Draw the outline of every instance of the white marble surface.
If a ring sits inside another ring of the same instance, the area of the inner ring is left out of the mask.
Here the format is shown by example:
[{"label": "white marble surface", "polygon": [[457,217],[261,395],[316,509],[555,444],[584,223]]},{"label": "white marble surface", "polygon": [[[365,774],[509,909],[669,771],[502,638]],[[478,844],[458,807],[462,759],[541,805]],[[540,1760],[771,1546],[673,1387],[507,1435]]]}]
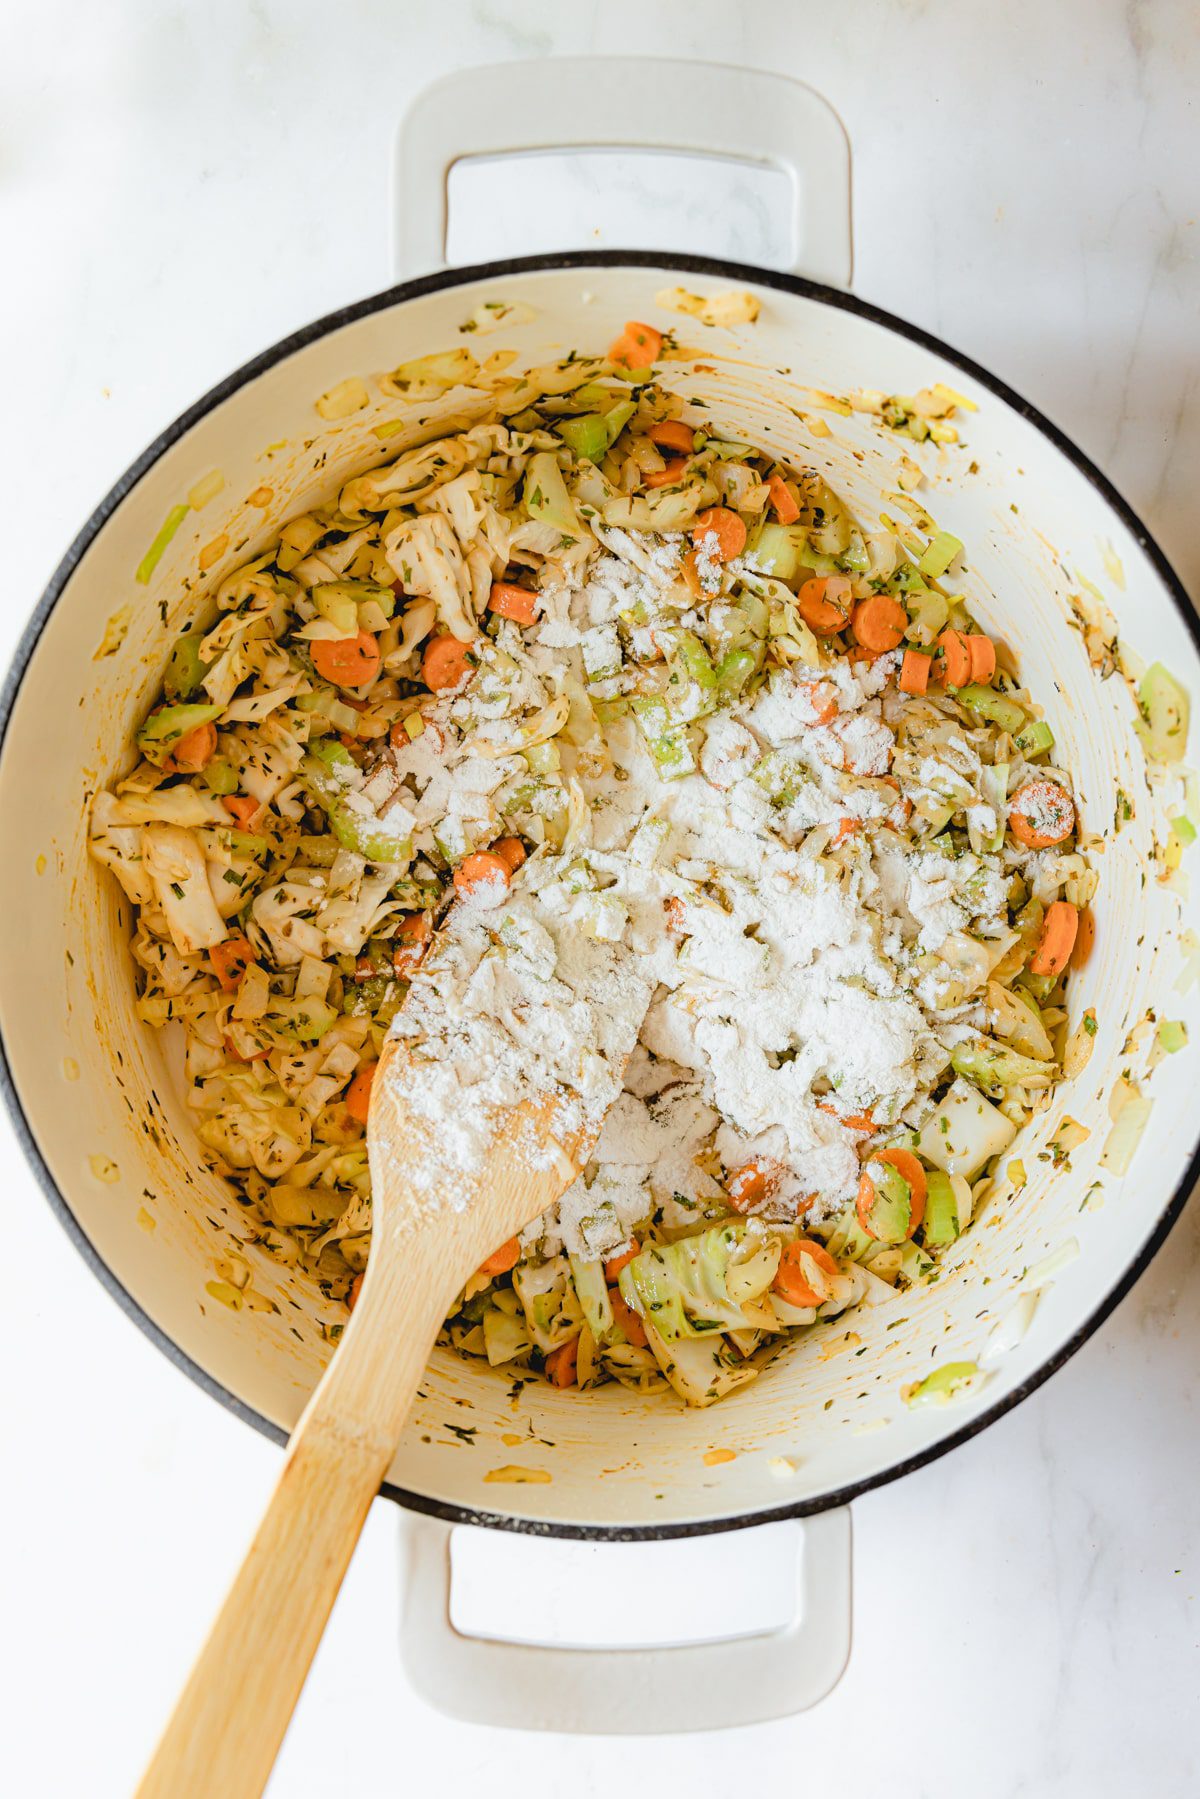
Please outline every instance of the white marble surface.
[{"label": "white marble surface", "polygon": [[[0,310],[1,478],[9,509],[0,644],[5,656],[62,548],[106,486],[160,426],[235,363],[314,314],[385,284],[390,143],[406,95],[455,64],[614,50],[631,34],[641,51],[757,63],[806,77],[837,105],[853,139],[858,292],[941,333],[1029,394],[1105,466],[1200,592],[1200,396],[1197,385],[1200,19],[1191,0],[1017,0],[991,7],[938,0],[761,0],[752,8],[694,0],[397,5],[395,0],[211,0],[206,4],[9,0],[0,77]],[[1188,1795],[1200,1788],[1199,1213],[1195,1202],[1145,1279],[1098,1335],[1049,1386],[968,1448],[856,1506],[856,1636],[850,1671],[830,1699],[806,1717],[713,1738],[645,1742],[522,1738],[442,1721],[406,1692],[397,1661],[397,1514],[377,1504],[271,1786],[280,1796],[422,1794],[484,1781],[497,1799],[538,1787],[592,1796],[701,1778],[722,1792],[784,1773],[798,1786],[911,1799]],[[126,1793],[273,1477],[279,1454],[179,1377],[103,1295],[50,1216],[7,1130],[1,1125],[8,1356],[0,1652],[6,1702],[0,1785],[27,1796]],[[526,248],[519,210],[502,222],[476,198],[453,227],[462,252]],[[737,1540],[712,1539],[717,1586],[736,1575]],[[514,75],[514,107],[534,106],[544,68]],[[564,191],[593,231],[587,188],[576,172]],[[706,221],[705,249],[735,248]]]}]

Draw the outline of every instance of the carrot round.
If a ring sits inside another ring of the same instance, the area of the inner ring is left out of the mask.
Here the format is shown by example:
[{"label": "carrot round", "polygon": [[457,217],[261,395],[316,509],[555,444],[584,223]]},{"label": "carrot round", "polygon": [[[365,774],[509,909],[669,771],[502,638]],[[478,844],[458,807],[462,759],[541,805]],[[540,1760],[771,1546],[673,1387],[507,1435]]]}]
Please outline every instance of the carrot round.
[{"label": "carrot round", "polygon": [[863,821],[857,818],[846,816],[840,819],[830,842],[830,848],[836,848],[846,839],[863,829]]},{"label": "carrot round", "polygon": [[[891,1165],[908,1185],[910,1193],[910,1211],[907,1235],[911,1239],[924,1217],[927,1192],[927,1180],[923,1166],[912,1152],[901,1147],[890,1147],[875,1153],[874,1160]],[[859,1222],[868,1235],[874,1235],[870,1228],[870,1213],[875,1194],[875,1185],[865,1168],[860,1177],[856,1206]]]},{"label": "carrot round", "polygon": [[1077,907],[1063,899],[1052,903],[1045,912],[1040,938],[1028,965],[1031,973],[1040,976],[1057,976],[1066,967],[1075,944],[1079,926],[1079,912]]},{"label": "carrot round", "polygon": [[816,716],[814,721],[817,726],[825,726],[833,722],[838,713],[838,704],[836,690],[831,683],[823,681],[807,681],[800,683]]},{"label": "carrot round", "polygon": [[839,1113],[833,1105],[827,1102],[818,1102],[818,1109],[838,1120],[844,1127],[873,1134],[877,1127],[871,1111],[845,1114]]},{"label": "carrot round", "polygon": [[489,891],[507,890],[511,883],[511,871],[505,859],[493,850],[470,853],[455,869],[453,878],[456,889],[464,898],[481,897]]},{"label": "carrot round", "polygon": [[943,677],[946,684],[955,687],[965,686],[972,680],[971,655],[967,635],[947,627],[936,640],[943,657]]},{"label": "carrot round", "polygon": [[902,692],[912,695],[923,695],[927,692],[932,658],[918,651],[906,649],[903,657],[899,680],[899,687]]},{"label": "carrot round", "polygon": [[[772,1288],[791,1304],[802,1307],[819,1306],[829,1298],[830,1290],[828,1282],[840,1275],[838,1264],[823,1245],[812,1239],[802,1238],[785,1244],[777,1272],[772,1283]],[[802,1257],[807,1257],[826,1280],[823,1290],[817,1290],[805,1276]]]},{"label": "carrot round", "polygon": [[496,841],[491,845],[492,852],[504,862],[510,873],[515,873],[528,857],[525,848],[519,837],[509,836]]},{"label": "carrot round", "polygon": [[1076,827],[1076,813],[1072,799],[1061,786],[1054,782],[1044,780],[1026,783],[1015,796],[1009,814],[1009,826],[1014,836],[1025,847],[1036,850],[1052,847],[1066,839]]},{"label": "carrot round", "polygon": [[536,618],[538,597],[535,592],[516,583],[498,582],[493,584],[488,603],[488,610],[524,626],[532,624]]},{"label": "carrot round", "polygon": [[778,1185],[781,1171],[778,1164],[767,1160],[752,1159],[735,1170],[726,1183],[727,1193],[731,1204],[736,1210],[745,1212],[770,1197]]},{"label": "carrot round", "polygon": [[663,341],[662,334],[652,326],[638,321],[628,321],[622,333],[609,348],[608,357],[610,361],[631,368],[645,368],[657,361],[661,354]]},{"label": "carrot round", "polygon": [[691,529],[691,535],[695,543],[713,533],[716,538],[716,559],[726,563],[740,555],[745,548],[747,540],[747,529],[745,523],[737,513],[725,507],[710,507],[698,514]]},{"label": "carrot round", "polygon": [[347,1295],[347,1303],[349,1310],[353,1311],[360,1295],[364,1277],[364,1273],[360,1273],[355,1276],[350,1285]]},{"label": "carrot round", "polygon": [[519,1239],[514,1235],[487,1257],[480,1265],[478,1273],[493,1278],[511,1270],[519,1259],[521,1251]]},{"label": "carrot round", "polygon": [[234,820],[245,830],[249,830],[262,808],[261,803],[249,796],[241,795],[222,795],[222,805]]},{"label": "carrot round", "polygon": [[392,957],[392,972],[402,978],[411,978],[423,959],[432,936],[432,927],[428,915],[422,912],[401,916],[393,944]]},{"label": "carrot round", "polygon": [[767,481],[771,507],[780,523],[786,525],[793,523],[800,517],[800,508],[795,498],[787,486],[783,476],[774,472]]},{"label": "carrot round", "polygon": [[247,969],[255,960],[253,948],[244,934],[236,933],[223,941],[212,946],[209,951],[210,960],[220,985],[225,991],[232,991],[240,985]]},{"label": "carrot round", "polygon": [[635,1259],[640,1252],[640,1245],[635,1237],[631,1242],[631,1247],[604,1261],[604,1276],[606,1284],[611,1285],[615,1284],[623,1268]]},{"label": "carrot round", "polygon": [[545,1370],[555,1386],[564,1388],[576,1384],[579,1338],[576,1336],[548,1354],[545,1361]]},{"label": "carrot round", "polygon": [[422,660],[422,678],[432,691],[441,691],[457,688],[471,672],[470,656],[473,645],[446,633],[433,637],[426,647]]},{"label": "carrot round", "polygon": [[996,673],[997,661],[994,643],[986,634],[973,633],[966,636],[966,640],[970,662],[970,678],[973,683],[987,685],[992,681]]},{"label": "carrot round", "polygon": [[215,725],[210,721],[196,727],[180,736],[174,745],[167,759],[166,766],[171,772],[193,773],[202,771],[217,751],[217,733]]},{"label": "carrot round", "polygon": [[679,420],[660,420],[651,425],[647,433],[651,442],[661,449],[670,450],[684,457],[690,457],[694,451],[695,434],[692,428]]},{"label": "carrot round", "polygon": [[350,1116],[365,1125],[368,1118],[372,1085],[374,1076],[378,1063],[373,1061],[367,1064],[356,1073],[347,1090],[345,1097],[345,1104]]},{"label": "carrot round", "polygon": [[643,477],[644,485],[649,489],[655,489],[671,485],[682,479],[686,466],[686,459],[680,457],[669,460],[662,470],[650,472]]},{"label": "carrot round", "polygon": [[909,625],[908,614],[898,600],[887,594],[876,594],[860,601],[855,607],[851,618],[858,643],[874,654],[888,653],[899,646]]},{"label": "carrot round", "polygon": [[849,579],[843,576],[814,576],[804,581],[798,590],[797,603],[802,619],[817,636],[831,636],[844,629],[848,621]]},{"label": "carrot round", "polygon": [[361,630],[353,637],[338,640],[316,639],[311,644],[311,653],[314,666],[320,676],[333,684],[348,687],[361,687],[374,679],[380,668],[381,660],[377,639],[372,633]]},{"label": "carrot round", "polygon": [[641,1348],[647,1346],[647,1337],[642,1320],[634,1310],[626,1304],[617,1287],[611,1287],[609,1297],[615,1323],[619,1326],[631,1346]]}]

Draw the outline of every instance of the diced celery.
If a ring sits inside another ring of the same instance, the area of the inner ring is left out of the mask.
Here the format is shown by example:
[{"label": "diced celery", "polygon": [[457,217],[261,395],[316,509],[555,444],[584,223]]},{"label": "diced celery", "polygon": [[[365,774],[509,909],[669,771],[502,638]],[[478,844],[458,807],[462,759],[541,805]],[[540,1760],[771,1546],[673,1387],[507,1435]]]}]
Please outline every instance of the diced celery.
[{"label": "diced celery", "polygon": [[1149,759],[1170,764],[1181,760],[1186,751],[1190,706],[1187,693],[1161,663],[1156,662],[1148,668],[1139,685],[1138,699],[1142,716],[1133,726]]},{"label": "diced celery", "polygon": [[211,792],[219,796],[235,794],[238,788],[239,780],[237,772],[226,758],[219,756],[213,756],[202,772],[202,779]]},{"label": "diced celery", "polygon": [[957,690],[954,697],[960,704],[1012,734],[1019,732],[1025,726],[1027,716],[1023,708],[1008,697],[984,685],[972,683]]},{"label": "diced celery", "polygon": [[924,1242],[929,1247],[943,1247],[955,1241],[959,1234],[958,1206],[950,1175],[941,1169],[932,1169],[927,1176],[927,1190],[923,1229]]},{"label": "diced celery", "polygon": [[170,699],[180,701],[189,699],[199,688],[207,667],[200,655],[201,633],[189,632],[178,638],[172,649],[163,680],[164,690]]},{"label": "diced celery", "polygon": [[148,585],[161,558],[189,511],[188,505],[180,504],[171,508],[164,522],[135,571],[135,578],[138,584]]},{"label": "diced celery", "polygon": [[907,1406],[912,1407],[933,1403],[946,1403],[966,1384],[975,1380],[980,1371],[977,1363],[969,1361],[944,1363],[905,1394]]},{"label": "diced celery", "polygon": [[332,1006],[312,996],[290,998],[285,996],[272,994],[264,1018],[264,1023],[278,1034],[294,1041],[307,1042],[319,1040],[335,1021],[338,1015]]},{"label": "diced celery", "polygon": [[1196,827],[1186,815],[1176,814],[1171,817],[1172,827],[1182,846],[1189,847],[1195,842],[1197,834]]},{"label": "diced celery", "polygon": [[937,578],[944,574],[963,549],[962,541],[948,532],[939,531],[927,546],[917,565],[921,574],[931,578]]},{"label": "diced celery", "polygon": [[561,767],[561,754],[558,744],[552,738],[541,743],[531,746],[523,752],[524,759],[531,772],[540,776],[556,773]]},{"label": "diced celery", "polygon": [[950,610],[944,596],[921,585],[904,593],[904,602],[910,621],[906,637],[915,644],[924,647],[932,646],[947,622]]},{"label": "diced celery", "polygon": [[786,583],[794,581],[804,567],[808,567],[810,555],[807,534],[803,527],[782,525],[768,520],[760,528],[755,537],[749,558],[758,570]]},{"label": "diced celery", "polygon": [[1159,1024],[1156,1035],[1159,1047],[1167,1054],[1174,1054],[1185,1048],[1188,1042],[1187,1026],[1183,1021],[1173,1020],[1164,1020]]},{"label": "diced celery", "polygon": [[647,695],[634,698],[631,704],[634,714],[660,774],[665,779],[677,779],[694,771],[695,760],[685,729],[678,725],[661,695]]},{"label": "diced celery", "polygon": [[976,1043],[959,1045],[952,1053],[951,1064],[955,1072],[970,1078],[988,1091],[1001,1091],[1009,1086],[1026,1085],[1035,1088],[1043,1088],[1051,1085],[1055,1077],[1054,1065],[1018,1054],[1014,1050],[988,1039],[980,1039]]},{"label": "diced celery", "polygon": [[609,447],[609,439],[604,418],[598,414],[588,414],[580,417],[563,419],[555,427],[557,434],[568,446],[577,458],[595,463],[600,461]]},{"label": "diced celery", "polygon": [[598,681],[612,678],[620,672],[622,664],[621,646],[616,626],[612,624],[604,624],[591,627],[582,634],[581,650],[585,673],[589,681]]},{"label": "diced celery", "polygon": [[762,666],[765,656],[765,645],[760,643],[754,648],[738,648],[730,650],[721,660],[717,667],[716,673],[718,690],[722,698],[732,699],[740,695]]},{"label": "diced celery", "polygon": [[809,772],[799,760],[782,749],[774,749],[763,754],[751,769],[751,778],[777,806],[786,807],[793,804],[802,786],[812,779]]},{"label": "diced celery", "polygon": [[1023,728],[1014,734],[1014,741],[1021,754],[1028,760],[1053,748],[1055,741],[1051,727],[1044,720],[1029,721]]}]

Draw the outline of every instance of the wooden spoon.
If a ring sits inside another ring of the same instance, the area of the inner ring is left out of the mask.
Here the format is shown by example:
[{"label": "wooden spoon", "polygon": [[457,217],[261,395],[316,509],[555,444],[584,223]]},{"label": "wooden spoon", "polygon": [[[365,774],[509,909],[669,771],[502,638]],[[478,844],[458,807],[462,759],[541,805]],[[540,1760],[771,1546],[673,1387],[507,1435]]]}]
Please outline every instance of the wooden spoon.
[{"label": "wooden spoon", "polygon": [[[466,1178],[460,1170],[427,1184],[438,1159],[435,1122],[411,1110],[404,1097],[421,1073],[402,1040],[388,1038],[373,1084],[368,1138],[373,1190],[373,1236],[364,1284],[343,1338],[292,1434],[280,1476],[264,1517],[137,1792],[144,1799],[238,1799],[262,1793],[373,1499],[391,1463],[435,1337],[454,1299],[485,1258],[559,1199],[588,1157],[602,1119],[594,1114],[585,1128],[562,1131],[562,1090],[537,1092],[494,1116],[493,1147]],[[651,989],[638,996],[635,984],[628,1025],[622,1013],[611,1066],[619,1077],[637,1036]],[[545,1153],[530,1157],[529,1144],[544,1145]]]}]

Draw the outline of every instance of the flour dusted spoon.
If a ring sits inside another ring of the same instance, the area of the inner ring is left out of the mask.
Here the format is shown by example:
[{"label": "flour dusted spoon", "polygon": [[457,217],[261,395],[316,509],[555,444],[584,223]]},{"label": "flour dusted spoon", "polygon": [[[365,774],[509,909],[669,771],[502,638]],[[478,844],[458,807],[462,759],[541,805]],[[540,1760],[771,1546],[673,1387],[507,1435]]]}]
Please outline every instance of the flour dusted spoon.
[{"label": "flour dusted spoon", "polygon": [[[421,1104],[425,1073],[404,1040],[388,1039],[373,1084],[368,1139],[373,1188],[373,1241],[361,1294],[339,1347],[291,1436],[283,1468],[261,1523],[137,1792],[141,1799],[245,1799],[262,1793],[366,1517],[394,1455],[435,1337],[454,1298],[486,1257],[558,1200],[588,1157],[602,1121],[603,1107],[579,1108],[562,1085],[540,1089],[526,1077],[509,1107],[493,1106],[478,1140],[487,1144],[468,1169],[439,1167],[438,1122]],[[652,990],[630,967],[622,969],[620,1004],[604,994],[604,1024],[609,1076],[603,1104],[616,1096]]]}]

